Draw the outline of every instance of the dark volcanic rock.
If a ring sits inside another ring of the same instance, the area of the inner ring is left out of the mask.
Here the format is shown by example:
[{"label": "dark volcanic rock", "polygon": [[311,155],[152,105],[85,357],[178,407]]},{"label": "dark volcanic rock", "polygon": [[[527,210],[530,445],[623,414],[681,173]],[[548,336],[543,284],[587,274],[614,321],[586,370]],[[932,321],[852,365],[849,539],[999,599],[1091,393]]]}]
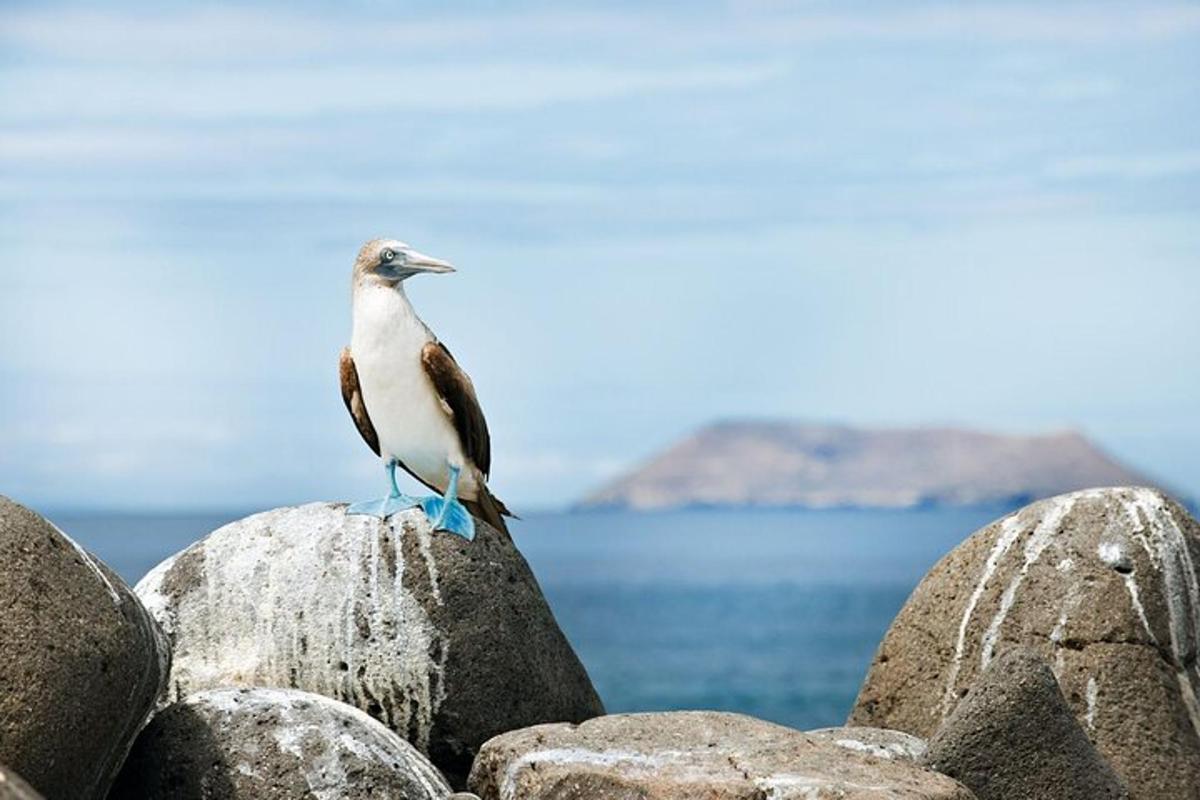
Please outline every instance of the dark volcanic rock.
[{"label": "dark volcanic rock", "polygon": [[404,512],[385,521],[346,514],[342,505],[315,504],[261,513],[226,526],[156,568],[136,589],[174,641],[175,656],[170,685],[173,699],[204,688],[228,685],[288,686],[315,692],[358,706],[404,736],[461,786],[478,746],[497,733],[545,721],[578,721],[604,712],[589,678],[557,625],[533,575],[508,537],[481,523],[475,541],[431,530],[420,510]]},{"label": "dark volcanic rock", "polygon": [[1050,669],[1036,654],[1025,648],[1014,648],[993,661],[930,742],[923,763],[966,784],[982,800],[1018,800],[1044,798],[1059,800],[1115,800],[1129,797],[1126,789],[1104,759],[1099,755],[1071,712]]},{"label": "dark volcanic rock", "polygon": [[1016,644],[1031,647],[1050,665],[1071,708],[1090,739],[1138,800],[1200,797],[1200,669],[1197,658],[1200,642],[1200,527],[1181,507],[1153,489],[1122,488],[1084,491],[1035,503],[975,533],[939,562],[921,582],[891,626],[878,651],[851,716],[851,723],[899,729],[927,739],[939,728],[988,665]]},{"label": "dark volcanic rock", "polygon": [[35,791],[19,776],[0,765],[0,800],[43,800],[42,796]]},{"label": "dark volcanic rock", "polygon": [[169,654],[165,639],[141,603],[121,579],[41,516],[0,496],[0,760],[48,797],[76,800],[103,798],[135,735],[153,707],[167,673]]},{"label": "dark volcanic rock", "polygon": [[266,689],[218,689],[196,693],[158,713],[138,738],[110,796],[111,800],[313,800],[444,800],[452,791],[437,770],[407,742],[359,710],[320,695],[292,690]]},{"label": "dark volcanic rock", "polygon": [[829,740],[742,715],[713,712],[672,712],[603,716],[578,725],[548,724],[511,732],[488,741],[481,750],[471,771],[470,786],[484,800],[784,800],[910,800],[938,798],[969,800],[974,796],[954,780],[906,761],[875,756],[836,745]]}]

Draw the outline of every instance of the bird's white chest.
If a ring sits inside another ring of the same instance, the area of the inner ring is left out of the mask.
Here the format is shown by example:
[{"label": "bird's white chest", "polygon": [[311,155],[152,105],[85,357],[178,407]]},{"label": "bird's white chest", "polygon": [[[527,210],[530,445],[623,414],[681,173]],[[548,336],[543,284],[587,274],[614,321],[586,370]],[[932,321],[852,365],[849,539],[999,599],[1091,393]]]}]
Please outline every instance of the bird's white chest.
[{"label": "bird's white chest", "polygon": [[422,350],[433,338],[400,291],[384,287],[361,287],[355,290],[351,348],[367,412],[379,438],[381,454],[386,459],[394,456],[424,480],[441,490],[446,485],[449,463],[462,465],[463,457],[460,442],[449,417],[422,364]]}]

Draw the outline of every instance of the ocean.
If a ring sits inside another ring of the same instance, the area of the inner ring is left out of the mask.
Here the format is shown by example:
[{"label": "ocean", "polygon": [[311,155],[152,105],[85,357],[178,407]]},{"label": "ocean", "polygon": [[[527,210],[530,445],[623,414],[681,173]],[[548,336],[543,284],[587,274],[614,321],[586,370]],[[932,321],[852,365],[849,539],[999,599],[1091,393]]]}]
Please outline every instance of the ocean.
[{"label": "ocean", "polygon": [[[562,627],[585,664],[609,712],[687,709],[738,711],[803,729],[842,724],[880,639],[913,588],[930,566],[970,533],[1000,515],[996,510],[931,509],[914,511],[703,510],[655,513],[607,512],[534,514],[512,524],[515,540],[534,571]],[[243,512],[220,514],[51,514],[56,523],[133,584],[158,562]]]}]

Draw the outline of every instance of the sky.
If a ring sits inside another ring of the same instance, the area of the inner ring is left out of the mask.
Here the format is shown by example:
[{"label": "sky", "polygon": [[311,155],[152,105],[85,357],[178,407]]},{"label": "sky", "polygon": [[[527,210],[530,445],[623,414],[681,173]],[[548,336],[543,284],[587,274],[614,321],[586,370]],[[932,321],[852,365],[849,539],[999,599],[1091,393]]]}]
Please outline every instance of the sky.
[{"label": "sky", "polygon": [[335,362],[349,335],[349,267],[362,240],[389,235],[457,264],[458,273],[411,280],[412,302],[473,378],[493,434],[493,489],[517,511],[563,505],[705,422],[734,417],[780,417],[871,426],[953,424],[1028,434],[1077,427],[1124,461],[1196,497],[1200,486],[1200,3],[834,2],[206,4],[115,2],[97,6],[9,1],[0,8],[0,492],[37,507],[203,509],[370,497],[383,492],[382,472],[342,409]]}]

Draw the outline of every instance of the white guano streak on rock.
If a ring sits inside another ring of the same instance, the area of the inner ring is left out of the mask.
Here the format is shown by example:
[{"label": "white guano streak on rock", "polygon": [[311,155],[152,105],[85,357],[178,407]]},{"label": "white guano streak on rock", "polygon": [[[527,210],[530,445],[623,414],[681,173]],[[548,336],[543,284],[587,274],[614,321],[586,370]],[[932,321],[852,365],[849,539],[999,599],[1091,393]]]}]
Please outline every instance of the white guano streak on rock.
[{"label": "white guano streak on rock", "polygon": [[1130,598],[1131,606],[1135,612],[1144,630],[1151,641],[1157,645],[1158,641],[1149,623],[1148,618],[1143,605],[1140,599],[1140,594],[1135,573],[1131,572],[1122,576],[1125,585]]},{"label": "white guano streak on rock", "polygon": [[[1066,626],[1071,614],[1075,611],[1082,597],[1079,579],[1074,579],[1068,589],[1055,626],[1050,635],[1050,641],[1059,647],[1066,637]],[[1056,567],[1057,571],[1066,575],[1071,575],[1074,571],[1074,563],[1072,559],[1064,558]],[[1062,653],[1060,649],[1056,656],[1058,666],[1055,670],[1057,676],[1060,671]]]},{"label": "white guano streak on rock", "polygon": [[[197,545],[201,550],[207,598],[185,596],[176,606],[174,627],[189,634],[177,641],[173,684],[191,690],[226,685],[288,685],[342,699],[357,707],[378,703],[390,728],[415,733],[414,745],[427,753],[433,717],[444,696],[442,675],[448,647],[404,580],[403,533],[406,514],[394,515],[387,524],[366,516],[347,516],[341,508],[319,503],[265,512],[225,526]],[[143,581],[149,603],[162,609],[167,601],[161,598],[161,571]],[[379,580],[386,567],[383,538],[388,537],[394,552],[395,581]]]},{"label": "white guano streak on rock", "polygon": [[1188,663],[1194,664],[1200,644],[1200,584],[1186,534],[1159,493],[1149,489],[1137,489],[1132,491],[1132,499],[1122,501],[1126,511],[1135,526],[1134,535],[1141,541],[1159,572],[1164,603],[1167,609],[1171,651],[1182,698],[1195,732],[1200,736],[1200,702],[1188,671]]},{"label": "white guano streak on rock", "polygon": [[[1061,682],[1065,665],[1065,650],[1062,646],[1067,637],[1067,627],[1068,621],[1077,608],[1083,597],[1080,579],[1076,576],[1070,583],[1055,626],[1050,633],[1050,640],[1055,647],[1055,656],[1052,670],[1056,678]],[[1065,575],[1075,576],[1075,564],[1073,559],[1068,557],[1061,560],[1056,567],[1057,571]]]},{"label": "white guano streak on rock", "polygon": [[1130,599],[1131,605],[1150,641],[1157,645],[1157,639],[1149,623],[1148,618],[1140,598],[1140,592],[1132,559],[1126,553],[1120,542],[1114,541],[1104,541],[1097,546],[1097,555],[1101,562],[1110,568],[1118,571],[1122,578]]},{"label": "white guano streak on rock", "polygon": [[1001,597],[1000,606],[983,636],[980,660],[981,669],[986,668],[992,659],[999,636],[1001,627],[1015,601],[1018,590],[1026,577],[1031,566],[1038,561],[1057,533],[1064,519],[1069,515],[1075,504],[1078,495],[1068,495],[1056,499],[1041,521],[1035,528],[1025,544],[1024,553],[1024,560],[1018,572],[1013,578]]},{"label": "white guano streak on rock", "polygon": [[[844,797],[846,790],[863,790],[881,794],[874,795],[883,798],[900,798],[894,787],[885,785],[861,784],[843,780],[832,780],[790,773],[780,773],[755,780],[755,786],[765,791],[767,800],[818,800],[823,797],[833,798]],[[825,793],[826,788],[834,793]]]},{"label": "white guano streak on rock", "polygon": [[846,738],[834,740],[834,744],[845,749],[869,754],[876,757],[890,760],[900,757],[905,757],[909,753],[899,744],[887,745],[877,744]]},{"label": "white guano streak on rock", "polygon": [[[421,784],[428,798],[445,798],[450,790],[442,778],[434,773],[424,759],[414,755],[406,743],[380,723],[359,710],[325,697],[288,690],[259,688],[248,692],[232,689],[209,690],[189,696],[184,702],[191,705],[203,706],[227,715],[257,711],[277,714],[281,722],[269,731],[280,752],[297,759],[297,766],[315,800],[337,800],[344,797],[349,779],[341,756],[347,752],[362,760],[383,765],[390,770],[398,763],[405,764],[405,772]],[[246,752],[242,754],[251,760],[238,763],[234,768],[248,776],[255,775],[252,762],[258,754]],[[346,723],[353,723],[354,736],[347,734]]]},{"label": "white guano streak on rock", "polygon": [[965,652],[966,635],[971,619],[991,577],[1003,557],[1011,547],[1022,530],[1022,523],[1018,511],[1001,521],[996,541],[986,561],[980,577],[969,599],[959,626],[954,655],[950,668],[940,716],[945,717],[953,707],[957,680]]},{"label": "white guano streak on rock", "polygon": [[1097,554],[1101,561],[1111,568],[1115,568],[1123,562],[1128,563],[1128,559],[1125,555],[1119,543],[1112,541],[1107,542],[1101,542],[1097,547]]},{"label": "white guano streak on rock", "polygon": [[440,580],[437,565],[432,553],[432,537],[433,531],[429,525],[412,525],[411,527],[406,524],[406,530],[412,530],[415,536],[426,567],[431,589],[431,594],[438,606],[442,606],[443,602],[440,590]]},{"label": "white guano streak on rock", "polygon": [[[583,747],[561,747],[532,751],[513,760],[506,769],[500,792],[502,800],[515,800],[518,780],[522,771],[531,766],[536,769],[538,764],[577,765],[596,767],[609,767],[620,765],[627,770],[640,774],[656,774],[667,766],[687,764],[694,759],[694,755],[683,751],[663,750],[650,755],[627,750],[594,750]],[[698,780],[705,776],[697,775]]]},{"label": "white guano streak on rock", "polygon": [[1095,716],[1098,698],[1098,684],[1094,676],[1089,676],[1086,689],[1086,708],[1085,721],[1089,731],[1094,730],[1095,724]]}]

